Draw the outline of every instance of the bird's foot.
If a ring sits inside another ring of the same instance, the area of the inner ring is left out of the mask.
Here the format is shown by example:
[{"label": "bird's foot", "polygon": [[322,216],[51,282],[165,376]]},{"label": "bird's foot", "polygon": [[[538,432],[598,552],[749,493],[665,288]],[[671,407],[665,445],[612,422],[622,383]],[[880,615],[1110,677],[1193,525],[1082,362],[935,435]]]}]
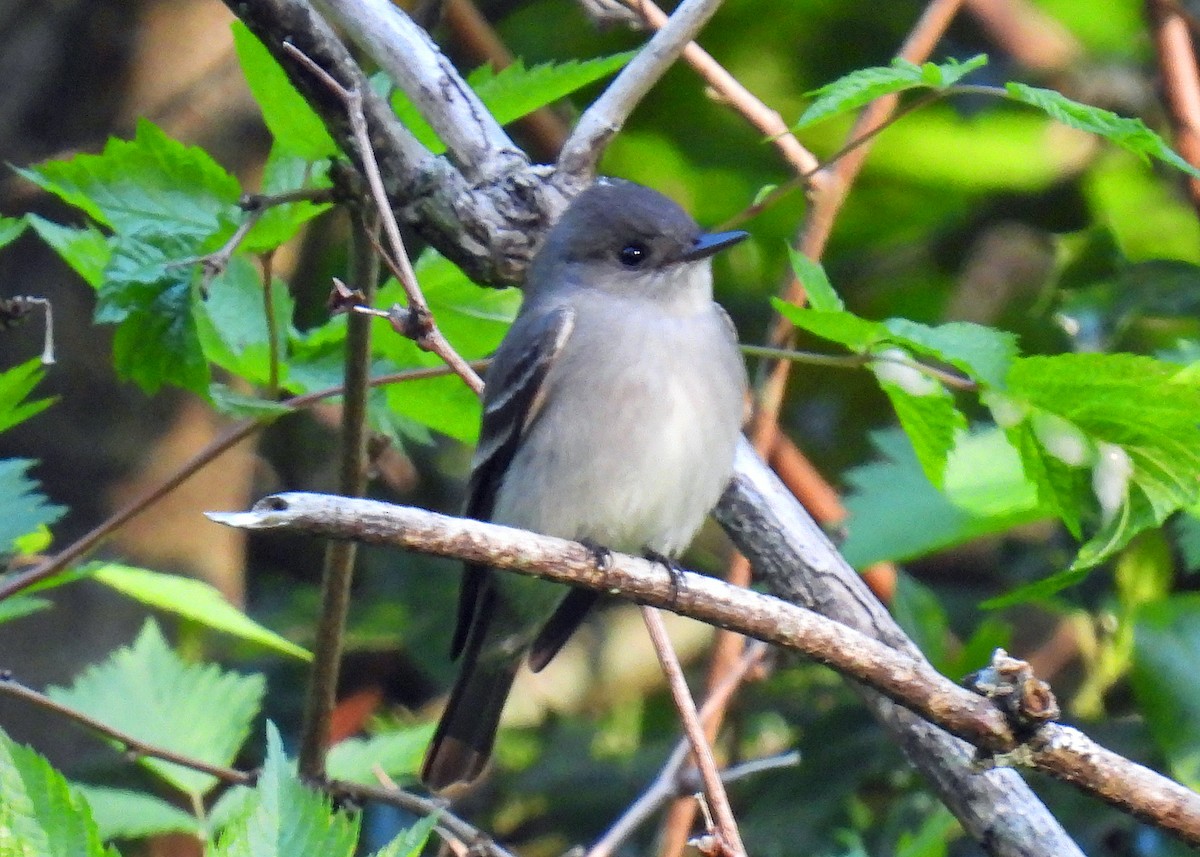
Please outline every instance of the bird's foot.
[{"label": "bird's foot", "polygon": [[680,590],[682,586],[682,576],[684,569],[675,558],[666,555],[649,547],[643,547],[642,557],[647,560],[665,567],[669,574],[671,583],[671,595],[670,599],[673,606],[677,604]]},{"label": "bird's foot", "polygon": [[608,548],[598,544],[589,539],[582,539],[578,542],[585,547],[592,555],[597,570],[602,571],[607,571],[612,566],[612,551]]}]

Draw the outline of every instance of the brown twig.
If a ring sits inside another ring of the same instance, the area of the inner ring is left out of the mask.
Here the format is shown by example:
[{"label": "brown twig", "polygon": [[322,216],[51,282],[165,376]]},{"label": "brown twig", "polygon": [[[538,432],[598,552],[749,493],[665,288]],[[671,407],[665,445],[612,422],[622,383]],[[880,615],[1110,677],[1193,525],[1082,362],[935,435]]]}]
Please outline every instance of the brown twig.
[{"label": "brown twig", "polygon": [[799,651],[870,688],[949,733],[971,743],[995,763],[1026,765],[1072,783],[1087,793],[1153,824],[1190,845],[1200,845],[1200,795],[1154,772],[1095,744],[1076,729],[1049,722],[1030,730],[1024,722],[1012,722],[992,702],[961,687],[939,674],[925,661],[839,623],[781,600],[691,572],[669,570],[649,561],[618,554],[600,568],[591,549],[577,543],[487,523],[441,515],[421,509],[325,495],[290,493],[267,497],[246,513],[209,513],[213,520],[242,528],[301,532],[322,537],[352,539],[468,561],[604,592],[616,592],[645,606],[657,607]]},{"label": "brown twig", "polygon": [[[1176,148],[1191,165],[1200,167],[1200,78],[1194,46],[1187,21],[1174,4],[1165,0],[1148,0],[1147,9],[1155,40],[1160,75],[1162,80],[1166,103],[1174,129]],[[1200,213],[1200,180],[1188,177],[1187,184],[1193,207]]]},{"label": "brown twig", "polygon": [[19,698],[73,721],[118,743],[123,751],[134,756],[151,757],[183,766],[212,776],[224,782],[235,784],[252,784],[255,778],[253,774],[222,766],[216,765],[148,743],[108,725],[83,712],[62,704],[45,695],[22,684],[14,679],[6,672],[0,672],[0,693]]},{"label": "brown twig", "polygon": [[[720,97],[772,142],[795,172],[802,175],[817,170],[820,165],[817,158],[794,137],[778,112],[769,107],[752,93],[693,40],[683,48],[682,57]],[[668,20],[668,16],[651,0],[621,0],[631,9],[640,15],[654,30],[661,30]]]},{"label": "brown twig", "polygon": [[[330,742],[332,716],[336,703],[336,696],[357,546],[353,542],[337,541],[327,545],[321,584],[321,609],[316,629],[313,661],[306,698],[299,758],[299,771],[307,780],[319,782],[325,778],[325,754]],[[371,319],[352,313],[348,318],[341,418],[338,491],[345,496],[360,497],[365,493],[367,482],[366,450],[367,430],[367,403],[371,354]],[[350,279],[368,303],[373,299],[379,274],[379,259],[367,234],[378,227],[367,222],[370,218],[364,217],[359,229],[352,231]]]},{"label": "brown twig", "polygon": [[[681,795],[681,776],[689,755],[691,744],[686,738],[680,740],[654,780],[641,796],[630,805],[621,816],[587,852],[586,857],[609,857],[665,802]],[[723,676],[721,682],[709,692],[699,714],[707,738],[708,729],[716,714],[723,710],[734,693],[762,662],[768,650],[767,645],[755,640],[747,647],[733,670]]]},{"label": "brown twig", "polygon": [[720,842],[720,853],[732,857],[745,857],[746,852],[714,758],[681,667],[672,646],[661,616],[655,608],[643,606],[641,612],[663,672],[665,676],[703,784],[703,790],[716,822],[716,833]]},{"label": "brown twig", "polygon": [[[56,554],[28,571],[0,579],[0,601],[33,586],[62,571],[88,554],[119,529],[228,450],[266,425],[262,419],[245,419],[230,426],[160,483],[149,488],[88,532]],[[390,373],[370,381],[372,387],[445,376],[453,373],[449,367],[435,366]],[[322,400],[342,394],[343,388],[339,385],[286,399],[282,404],[293,409],[306,408]],[[487,361],[478,361],[474,365],[482,368]]]},{"label": "brown twig", "polygon": [[397,330],[412,338],[418,346],[437,355],[451,367],[476,394],[482,393],[483,382],[467,361],[456,352],[438,328],[418,283],[387,196],[378,164],[374,156],[363,107],[361,91],[356,88],[347,89],[310,58],[293,45],[285,44],[284,49],[322,81],[345,105],[351,129],[361,156],[364,172],[391,251],[389,264],[394,264],[398,279],[408,298],[408,307],[401,311],[395,310],[393,324]]}]

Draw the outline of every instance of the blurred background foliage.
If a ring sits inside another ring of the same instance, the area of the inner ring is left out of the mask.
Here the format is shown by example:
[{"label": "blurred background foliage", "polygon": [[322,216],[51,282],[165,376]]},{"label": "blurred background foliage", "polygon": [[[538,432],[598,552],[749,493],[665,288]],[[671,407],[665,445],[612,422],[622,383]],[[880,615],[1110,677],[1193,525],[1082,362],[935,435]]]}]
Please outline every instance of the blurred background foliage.
[{"label": "blurred background foliage", "polygon": [[[1122,350],[1185,362],[1200,358],[1200,227],[1177,174],[1007,103],[965,96],[924,107],[882,132],[838,219],[823,263],[850,309],[865,317],[971,321],[1018,333],[1024,354]],[[989,610],[982,603],[1066,568],[1078,546],[1059,524],[1019,510],[1012,484],[1002,499],[1011,516],[976,530],[926,480],[870,372],[798,366],[780,420],[785,433],[845,496],[851,517],[837,528],[852,560],[902,560],[891,605],[937,667],[959,678],[1003,644],[1054,685],[1069,719],[1115,750],[1200,786],[1200,687],[1191,670],[1200,655],[1200,524],[1187,514],[1143,535],[1080,585],[1041,599]],[[99,148],[108,134],[131,138],[136,118],[147,116],[176,138],[202,146],[249,189],[257,189],[271,141],[241,78],[224,7],[212,0],[39,2],[0,1],[0,63],[18,83],[0,104],[0,158],[19,166]],[[545,674],[524,679],[498,747],[495,769],[457,808],[524,854],[550,855],[596,838],[652,777],[678,736],[678,725],[635,613],[615,606],[600,613]],[[732,795],[750,852],[757,855],[977,855],[841,682],[822,668],[782,657],[769,677],[741,692],[720,747],[730,762],[799,749],[801,764],[738,781]],[[48,411],[0,437],[4,456],[38,459],[31,473],[67,515],[52,529],[59,544],[75,537],[212,438],[228,420],[195,395],[167,389],[151,397],[111,373],[111,328],[89,324],[94,295],[29,232],[0,254],[3,294],[48,294],[59,316],[60,361],[38,390],[61,397]],[[111,556],[208,579],[270,629],[310,645],[322,546],[259,536],[248,542],[197,520],[201,509],[238,508],[267,491],[334,487],[335,408],[286,416],[105,547]],[[990,54],[986,82],[1027,81],[1166,129],[1151,42],[1141,3],[1002,0],[968,5],[933,59]],[[355,587],[340,730],[397,730],[428,721],[454,672],[447,656],[457,579],[451,563],[365,549]],[[607,151],[601,169],[672,195],[705,226],[731,221],[767,187],[792,178],[777,152],[680,64],[651,93]],[[728,0],[700,39],[705,48],[790,124],[802,113],[808,91],[860,67],[888,64],[923,5]],[[392,438],[376,459],[375,496],[456,512],[469,460],[476,407],[454,379],[399,385],[377,396],[374,427]],[[57,592],[55,607],[0,628],[1,664],[35,684],[64,683],[138,632],[141,608],[89,583]],[[276,254],[275,269],[296,301],[290,391],[337,383],[341,335],[323,308],[330,276],[345,274],[346,216],[332,209]],[[786,253],[804,215],[804,195],[794,191],[745,224],[753,238],[716,260],[717,292],[747,343],[762,342],[771,319],[770,300],[790,277]],[[610,55],[638,46],[644,37],[621,26],[596,27],[575,4],[552,0],[480,3],[505,46],[528,66]],[[469,286],[444,262],[426,260],[423,272],[438,318],[457,347],[474,357],[494,347],[517,298]],[[1160,833],[1036,776],[1036,788],[1089,855],[1168,855],[1184,852]],[[303,666],[228,643],[187,620],[174,629],[185,652],[267,674],[264,713],[295,737],[304,687]],[[110,755],[4,700],[0,724],[82,778],[99,783],[128,777]],[[0,212],[80,224],[79,215],[12,175],[0,184]],[[432,31],[464,71],[480,66],[479,44],[449,14]],[[689,566],[720,574],[729,550],[722,534],[710,526],[685,560]],[[821,156],[839,149],[851,121],[839,118],[801,132],[802,142]],[[382,326],[375,332],[381,368],[429,361]],[[27,325],[0,338],[6,369],[36,353],[39,333]],[[700,683],[708,629],[679,621],[677,640]],[[513,132],[541,160],[552,156],[546,134],[520,123]],[[601,86],[593,83],[553,109],[568,124]],[[946,531],[935,552],[906,539]],[[627,852],[652,850],[652,827]],[[820,341],[801,336],[800,347],[829,351]]]}]

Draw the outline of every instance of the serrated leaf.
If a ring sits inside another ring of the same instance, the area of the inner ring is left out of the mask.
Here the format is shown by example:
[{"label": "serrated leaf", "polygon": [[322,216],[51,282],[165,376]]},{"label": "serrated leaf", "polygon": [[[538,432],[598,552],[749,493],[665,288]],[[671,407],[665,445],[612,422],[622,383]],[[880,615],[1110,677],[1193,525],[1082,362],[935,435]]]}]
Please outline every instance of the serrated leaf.
[{"label": "serrated leaf", "polygon": [[396,780],[415,780],[424,754],[433,734],[433,724],[428,724],[374,735],[368,738],[352,738],[344,740],[330,748],[326,763],[328,776],[332,779],[368,784],[377,784],[376,766]]},{"label": "serrated leaf", "polygon": [[1018,355],[1017,338],[1014,334],[967,322],[952,322],[932,327],[901,318],[892,318],[883,322],[893,340],[912,350],[928,355],[954,366],[990,387],[1002,389],[1009,369]]},{"label": "serrated leaf", "polygon": [[353,857],[358,839],[359,817],[333,810],[327,797],[306,787],[286,760],[279,734],[273,724],[267,723],[267,755],[252,798],[249,812],[234,822],[222,833],[213,852],[213,857]]},{"label": "serrated leaf", "polygon": [[[148,620],[133,645],[116,650],[103,662],[87,669],[69,688],[53,687],[47,691],[53,700],[84,712],[112,727],[151,743],[215,765],[230,765],[247,736],[261,704],[265,683],[261,675],[242,675],[222,670],[214,664],[187,664],[169,648],[156,622]],[[218,783],[214,776],[151,757],[140,757],[137,762],[185,793],[199,798]]]},{"label": "serrated leaf", "polygon": [[400,833],[377,853],[375,857],[419,857],[424,848],[440,817],[440,812],[435,812],[417,821],[411,826]]},{"label": "serrated leaf", "polygon": [[506,125],[534,111],[557,101],[620,70],[636,55],[637,51],[628,51],[614,55],[583,60],[571,60],[559,63],[546,63],[527,68],[519,58],[502,70],[495,72],[488,66],[481,67],[470,74],[467,81],[500,125]]},{"label": "serrated leaf", "polygon": [[980,602],[980,609],[997,610],[1025,603],[1046,601],[1063,590],[1082,582],[1088,575],[1088,569],[1069,568],[1042,579],[1032,582],[1002,595]]},{"label": "serrated leaf", "polygon": [[31,418],[52,405],[57,398],[50,398],[27,401],[28,396],[45,375],[45,369],[39,358],[33,358],[0,374],[0,432],[7,430]]},{"label": "serrated leaf", "polygon": [[4,247],[16,240],[24,231],[28,225],[27,219],[23,217],[17,218],[0,216],[0,248]]},{"label": "serrated leaf", "polygon": [[35,215],[28,215],[30,224],[43,241],[55,251],[64,262],[92,287],[98,289],[104,281],[103,273],[109,262],[111,249],[108,237],[94,226],[76,228],[59,225]]},{"label": "serrated leaf", "polygon": [[[1127,453],[1131,465],[1129,503],[1123,514],[1128,528],[1116,531],[1116,539],[1106,526],[1100,542],[1093,542],[1085,559],[1093,564],[1110,555],[1144,527],[1162,523],[1172,512],[1196,502],[1200,492],[1200,404],[1200,383],[1174,364],[1131,354],[1069,354],[1049,357],[1028,357],[1015,361],[1008,377],[1009,392],[1041,411],[1068,421],[1095,443],[1112,444]],[[1103,552],[1095,550],[1101,543],[1107,547]],[[1023,458],[1033,458],[1024,449]]]},{"label": "serrated leaf", "polygon": [[304,661],[312,660],[311,653],[256,622],[226,600],[217,589],[204,581],[113,563],[107,563],[91,569],[90,575],[93,579],[146,605],[190,619],[203,626],[250,641]]},{"label": "serrated leaf", "polygon": [[1131,682],[1138,701],[1138,710],[1144,717],[1151,733],[1170,764],[1172,774],[1186,786],[1200,791],[1200,683],[1195,681],[1195,668],[1200,659],[1200,596],[1190,593],[1148,603],[1139,608],[1136,618]]},{"label": "serrated leaf", "polygon": [[[209,281],[207,299],[197,302],[195,309],[197,333],[205,358],[237,376],[256,384],[266,385],[270,378],[269,328],[266,317],[264,287],[258,272],[246,257],[235,256],[221,274]],[[277,335],[277,353],[281,361],[287,356],[287,335],[294,313],[294,302],[285,283],[277,280],[272,282],[271,297]]]},{"label": "serrated leaf", "polygon": [[263,114],[264,120],[279,147],[310,161],[337,155],[339,150],[319,116],[293,86],[286,73],[259,39],[241,21],[233,21],[232,28],[234,45],[243,74],[250,89]]},{"label": "serrated leaf", "polygon": [[269,421],[286,414],[293,412],[294,408],[283,402],[258,397],[238,392],[223,384],[215,383],[209,387],[209,396],[213,405],[219,412],[236,418]]},{"label": "serrated leaf", "polygon": [[845,309],[845,304],[834,290],[822,265],[790,246],[788,250],[792,269],[795,276],[805,290],[810,308],[817,311],[840,311]]},{"label": "serrated leaf", "polygon": [[862,353],[875,344],[886,338],[888,331],[882,324],[864,319],[845,311],[823,311],[799,307],[776,298],[772,298],[772,303],[776,310],[796,326],[822,338],[839,343],[856,353]]},{"label": "serrated leaf", "polygon": [[105,849],[98,829],[85,800],[71,789],[66,779],[41,756],[31,749],[14,742],[0,729],[0,853],[7,857],[119,857],[114,849]]},{"label": "serrated leaf", "polygon": [[833,82],[805,94],[816,99],[804,112],[794,126],[795,131],[835,115],[859,108],[880,97],[916,88],[943,88],[952,85],[970,72],[986,64],[987,55],[979,55],[961,63],[953,59],[942,65],[929,63],[920,67],[898,57],[888,67],[873,67],[854,71]]},{"label": "serrated leaf", "polygon": [[1018,452],[1025,473],[1032,484],[1036,486],[1039,504],[1062,521],[1074,537],[1080,538],[1082,534],[1081,505],[1086,496],[1086,474],[1082,469],[1070,467],[1057,457],[1049,453],[1038,441],[1029,420],[1005,429],[1005,434],[1014,449]]},{"label": "serrated leaf", "polygon": [[75,783],[73,788],[86,799],[103,839],[122,838],[138,838],[167,833],[183,833],[198,834],[202,828],[196,817],[152,795],[129,790]]},{"label": "serrated leaf", "polygon": [[51,504],[40,492],[40,486],[26,474],[37,462],[27,459],[0,459],[0,555],[14,553],[14,542],[19,538],[59,520],[67,511],[64,507]]},{"label": "serrated leaf", "polygon": [[901,426],[910,439],[922,468],[929,480],[936,486],[942,487],[947,460],[959,437],[967,428],[966,418],[956,407],[952,396],[939,385],[926,395],[916,395],[898,384],[881,380],[881,387],[891,402]]},{"label": "serrated leaf", "polygon": [[1146,159],[1155,158],[1199,179],[1200,170],[1190,164],[1170,148],[1161,137],[1145,125],[1141,119],[1122,117],[1110,111],[1077,102],[1056,91],[1009,81],[1005,87],[1010,99],[1038,108],[1058,121],[1071,127],[1098,135],[1121,147]]},{"label": "serrated leaf", "polygon": [[239,183],[200,148],[174,141],[148,120],[140,119],[133,140],[110,139],[101,155],[77,155],[67,160],[51,161],[18,172],[64,201],[85,211],[90,217],[120,233],[148,226],[194,236],[209,235],[231,225],[238,212]]},{"label": "serrated leaf", "polygon": [[167,382],[202,394],[209,384],[209,368],[202,351],[193,310],[198,272],[189,260],[199,248],[199,237],[147,226],[118,235],[98,295],[96,322],[119,324],[114,339],[114,364],[120,377],[135,381],[147,392],[153,392]]},{"label": "serrated leaf", "polygon": [[[632,51],[606,57],[537,65],[527,69],[519,59],[497,73],[485,65],[468,75],[468,81],[484,105],[502,126],[525,116],[615,72],[627,63],[636,52]],[[445,146],[405,94],[397,89],[392,93],[391,104],[400,121],[434,154],[445,152]]]}]

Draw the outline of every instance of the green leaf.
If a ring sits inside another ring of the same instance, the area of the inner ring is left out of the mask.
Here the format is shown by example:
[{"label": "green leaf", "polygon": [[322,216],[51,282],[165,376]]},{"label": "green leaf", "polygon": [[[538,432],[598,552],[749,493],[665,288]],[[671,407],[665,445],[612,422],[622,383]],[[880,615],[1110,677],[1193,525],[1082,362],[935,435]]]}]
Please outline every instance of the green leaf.
[{"label": "green leaf", "polygon": [[49,407],[57,399],[51,398],[26,401],[28,395],[44,376],[44,368],[39,358],[33,358],[0,374],[0,432],[7,430],[29,419]]},{"label": "green leaf", "polygon": [[35,751],[13,741],[0,729],[0,852],[7,857],[119,857],[114,849],[104,849],[99,831],[85,799],[71,789],[66,779]]},{"label": "green leaf", "polygon": [[278,146],[293,154],[310,161],[337,155],[339,150],[320,117],[292,85],[286,73],[258,38],[241,21],[234,21],[232,27],[234,44],[238,59],[250,90],[263,113],[264,120]]},{"label": "green leaf", "polygon": [[480,67],[470,74],[467,81],[500,125],[506,125],[541,108],[557,101],[620,70],[636,55],[637,51],[628,51],[605,57],[540,64],[527,69],[519,58],[497,73],[488,66]]},{"label": "green leaf", "polygon": [[1121,117],[1110,111],[1073,101],[1057,91],[1010,82],[1005,87],[1010,99],[1038,108],[1058,121],[1071,127],[1101,136],[1113,143],[1146,159],[1155,158],[1195,177],[1200,178],[1200,169],[1195,168],[1175,152],[1140,119]]},{"label": "green leaf", "polygon": [[[498,73],[485,66],[477,69],[468,76],[468,81],[484,105],[501,125],[506,125],[562,98],[617,71],[635,55],[636,50],[604,57],[538,65],[527,69],[520,58]],[[446,147],[403,92],[395,89],[391,98],[392,107],[400,120],[422,144],[435,154],[443,153]]]},{"label": "green leaf", "polygon": [[841,311],[845,309],[844,303],[834,290],[822,265],[790,246],[788,250],[792,269],[796,278],[804,288],[810,308],[817,311]]},{"label": "green leaf", "polygon": [[24,231],[29,224],[25,217],[15,218],[0,216],[0,248],[4,247],[16,240]]},{"label": "green leaf", "polygon": [[237,418],[270,421],[280,416],[293,412],[294,408],[282,402],[240,393],[223,384],[213,383],[209,389],[209,397],[214,407],[221,413]]},{"label": "green leaf", "polygon": [[359,818],[332,809],[328,798],[303,785],[284,756],[281,738],[273,724],[267,723],[267,755],[247,813],[224,830],[212,852],[213,857],[354,857],[358,838]]},{"label": "green leaf", "polygon": [[[263,283],[254,265],[246,257],[235,256],[223,272],[209,283],[207,298],[194,306],[198,339],[207,360],[252,383],[266,385],[270,378],[270,352]],[[273,280],[271,292],[272,307],[276,329],[277,351],[281,361],[287,356],[287,336],[294,313],[294,303],[287,285],[281,281]]]},{"label": "green leaf", "polygon": [[40,493],[38,484],[27,476],[27,471],[37,463],[28,459],[0,459],[0,556],[13,553],[16,540],[42,527],[58,521],[66,512],[65,508],[52,504]]},{"label": "green leaf", "polygon": [[352,738],[341,741],[330,749],[327,759],[327,775],[332,779],[368,784],[377,784],[376,766],[395,780],[415,780],[423,757],[433,734],[433,724],[428,724],[377,734],[365,739]]},{"label": "green leaf", "polygon": [[1015,334],[967,322],[953,322],[932,327],[901,318],[891,318],[883,323],[895,341],[917,352],[928,355],[952,365],[989,386],[1002,389],[1009,369],[1018,354]]},{"label": "green leaf", "polygon": [[85,211],[93,219],[119,233],[145,227],[194,236],[206,236],[231,225],[238,213],[239,183],[200,148],[178,143],[144,118],[138,122],[134,140],[110,139],[101,155],[78,155],[66,160],[46,162],[18,172],[62,200]]},{"label": "green leaf", "polygon": [[861,69],[852,72],[833,82],[805,94],[816,99],[804,112],[792,129],[798,130],[835,115],[859,108],[880,97],[916,88],[944,89],[956,83],[968,73],[987,64],[987,56],[981,54],[961,63],[953,59],[941,65],[930,63],[920,67],[900,58],[895,58],[890,66]]},{"label": "green leaf", "polygon": [[1190,513],[1181,515],[1173,523],[1172,530],[1186,570],[1192,573],[1200,569],[1200,520],[1197,516],[1197,510],[1193,509]]},{"label": "green leaf", "polygon": [[[1200,381],[1174,364],[1131,354],[1071,354],[1048,357],[1028,357],[1015,361],[1008,377],[1009,394],[1035,408],[1029,419],[1012,430],[1026,432],[1015,440],[1028,466],[1040,454],[1043,464],[1051,464],[1056,456],[1047,453],[1046,431],[1035,439],[1042,452],[1030,451],[1031,435],[1038,435],[1038,413],[1051,415],[1075,427],[1090,443],[1107,444],[1110,451],[1127,457],[1129,471],[1123,475],[1125,502],[1111,511],[1105,527],[1076,561],[1094,565],[1112,554],[1143,528],[1163,523],[1170,514],[1195,502],[1200,495],[1200,407]],[[1106,447],[1101,447],[1092,472],[1093,492],[1101,486]],[[1067,507],[1078,487],[1055,487],[1061,507]],[[1046,474],[1030,473],[1041,489],[1045,488]],[[1070,508],[1060,508],[1068,516]]]},{"label": "green leaf", "polygon": [[[265,684],[262,676],[225,672],[213,664],[187,664],[169,648],[156,623],[148,619],[134,644],[111,653],[108,659],[87,669],[69,688],[54,687],[47,690],[51,698],[144,741],[214,765],[230,765],[244,741],[262,700]],[[204,795],[218,783],[216,777],[169,762],[142,756],[137,762],[194,799]]]},{"label": "green leaf", "polygon": [[166,382],[203,394],[209,384],[209,368],[202,351],[193,309],[198,273],[188,260],[198,248],[197,238],[148,226],[118,236],[99,293],[96,315],[97,323],[119,323],[114,339],[114,365],[121,377],[135,381],[147,392],[154,392]]},{"label": "green leaf", "polygon": [[128,790],[75,783],[73,788],[86,799],[99,830],[101,838],[105,840],[116,838],[138,838],[174,832],[196,834],[202,830],[199,821],[192,815],[152,795]]},{"label": "green leaf", "polygon": [[907,370],[932,385],[926,389],[913,390],[910,382],[903,385],[885,379],[893,377],[896,368],[903,370],[907,367],[886,367],[876,362],[872,367],[879,378],[881,387],[891,402],[901,425],[913,446],[925,474],[935,486],[942,487],[948,457],[960,436],[967,428],[966,418],[956,407],[952,396],[941,386],[913,370]]},{"label": "green leaf", "polygon": [[146,605],[188,618],[203,626],[250,641],[304,661],[311,661],[312,655],[304,649],[256,622],[226,600],[217,589],[205,581],[107,562],[91,570],[90,577]]},{"label": "green leaf", "polygon": [[1189,788],[1200,791],[1200,682],[1196,682],[1196,664],[1200,662],[1200,595],[1189,593],[1141,605],[1136,617],[1131,683],[1151,734],[1169,762],[1173,776]]},{"label": "green leaf", "polygon": [[870,437],[882,460],[855,467],[845,475],[851,490],[846,499],[848,536],[841,550],[851,565],[860,569],[882,560],[904,561],[1048,517],[1039,506],[1033,486],[1025,478],[1019,458],[998,429],[976,431],[961,438],[950,456],[945,475],[945,492],[938,491],[927,479],[906,436],[899,429],[872,433]]},{"label": "green leaf", "polygon": [[1082,582],[1089,573],[1089,569],[1072,567],[1056,573],[1046,578],[1029,583],[1002,595],[980,602],[980,609],[995,610],[1026,603],[1046,601],[1063,590]]},{"label": "green leaf", "polygon": [[435,812],[417,821],[411,826],[400,833],[377,853],[375,857],[419,857],[424,848],[440,817],[440,812]]},{"label": "green leaf", "polygon": [[0,624],[11,621],[51,608],[53,604],[48,600],[30,596],[21,595],[8,598],[0,602]]},{"label": "green leaf", "polygon": [[846,311],[824,311],[799,307],[776,298],[772,298],[772,304],[778,312],[798,327],[820,337],[843,345],[853,352],[862,353],[875,344],[885,339],[888,334],[886,327],[880,323],[867,320]]},{"label": "green leaf", "polygon": [[[247,234],[241,248],[244,253],[262,253],[275,249],[295,236],[305,223],[329,209],[330,205],[303,200],[296,202],[273,206],[264,213]],[[303,190],[313,190],[332,187],[328,161],[313,163],[276,145],[271,151],[264,169],[261,192],[265,195],[276,195]]]},{"label": "green leaf", "polygon": [[108,237],[93,225],[75,228],[60,225],[31,214],[27,216],[33,228],[43,241],[55,251],[63,261],[93,288],[99,289],[104,279],[103,273],[111,257],[111,249]]}]

